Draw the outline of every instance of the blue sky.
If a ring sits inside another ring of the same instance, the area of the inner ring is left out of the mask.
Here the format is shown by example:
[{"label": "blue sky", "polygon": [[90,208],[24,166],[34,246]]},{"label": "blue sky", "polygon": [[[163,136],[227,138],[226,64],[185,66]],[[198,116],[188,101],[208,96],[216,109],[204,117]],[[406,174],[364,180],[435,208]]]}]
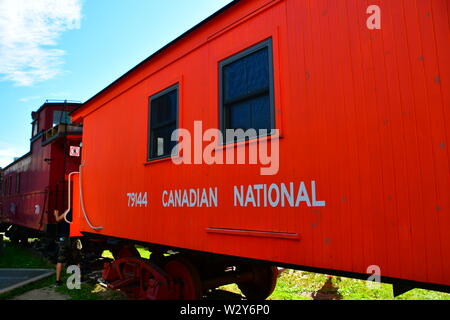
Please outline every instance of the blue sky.
[{"label": "blue sky", "polygon": [[74,100],[84,102],[153,53],[230,2],[230,0],[40,0],[0,0],[0,167],[4,167],[18,157],[28,152],[31,129],[31,112],[37,109],[48,99]]}]

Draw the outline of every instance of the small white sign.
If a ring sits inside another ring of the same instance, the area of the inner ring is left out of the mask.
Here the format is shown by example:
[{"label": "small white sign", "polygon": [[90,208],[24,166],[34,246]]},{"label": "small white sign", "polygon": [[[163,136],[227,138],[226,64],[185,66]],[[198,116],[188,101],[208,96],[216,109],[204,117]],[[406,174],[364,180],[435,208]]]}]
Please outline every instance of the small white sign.
[{"label": "small white sign", "polygon": [[75,157],[80,157],[80,147],[75,146],[71,146],[70,149],[70,156]]}]

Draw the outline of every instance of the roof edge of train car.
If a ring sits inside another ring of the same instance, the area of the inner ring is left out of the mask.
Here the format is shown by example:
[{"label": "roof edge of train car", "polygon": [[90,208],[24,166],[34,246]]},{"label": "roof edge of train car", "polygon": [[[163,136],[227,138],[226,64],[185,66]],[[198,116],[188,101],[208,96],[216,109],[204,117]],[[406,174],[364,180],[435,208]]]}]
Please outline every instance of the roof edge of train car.
[{"label": "roof edge of train car", "polygon": [[78,108],[72,111],[70,114],[75,122],[80,121],[79,112],[85,108],[89,104],[94,100],[102,95],[107,91],[113,87],[135,71],[143,66],[177,43],[200,28],[238,3],[243,0],[234,0],[228,4],[205,19],[175,39],[170,42],[128,71],[110,84],[92,97],[85,102]]},{"label": "roof edge of train car", "polygon": [[31,155],[31,151],[28,152],[15,160],[9,164],[2,168],[0,168],[3,171],[5,171],[16,164],[22,161],[26,158],[30,156]]},{"label": "roof edge of train car", "polygon": [[[78,105],[82,106],[82,103],[78,101],[66,100],[47,100],[35,111],[32,112],[35,113],[39,113],[45,108],[50,105],[54,106],[63,105],[70,105],[74,106]],[[8,169],[23,160],[31,155],[32,154],[31,149],[25,154],[24,154],[13,161],[4,167],[0,168],[3,172],[4,171]],[[42,132],[35,137],[30,139],[31,142],[36,139],[42,136]]]},{"label": "roof edge of train car", "polygon": [[38,113],[42,111],[43,109],[49,105],[82,105],[82,102],[80,101],[66,100],[52,100],[48,99],[40,106],[38,110],[34,111],[34,112]]}]

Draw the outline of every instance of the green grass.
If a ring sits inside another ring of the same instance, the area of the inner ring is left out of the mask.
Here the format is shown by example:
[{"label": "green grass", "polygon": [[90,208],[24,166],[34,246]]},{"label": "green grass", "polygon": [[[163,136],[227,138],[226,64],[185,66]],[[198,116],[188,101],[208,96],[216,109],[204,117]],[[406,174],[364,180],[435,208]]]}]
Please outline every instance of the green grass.
[{"label": "green grass", "polygon": [[[420,289],[414,289],[400,296],[394,298],[391,284],[379,284],[379,287],[371,288],[372,283],[365,281],[347,278],[337,277],[327,277],[327,275],[301,271],[287,270],[279,277],[276,289],[268,300],[312,300],[316,299],[341,300],[450,300],[450,294]],[[219,288],[224,290],[239,294],[242,294],[236,284],[226,286]],[[148,259],[151,253],[145,248],[137,246],[138,251],[142,257]],[[112,254],[108,251],[105,251],[102,256],[112,258]]]},{"label": "green grass", "polygon": [[18,268],[37,269],[41,269],[54,268],[54,265],[44,259],[38,254],[33,252],[28,248],[13,245],[9,240],[5,239],[4,242],[4,246],[0,255],[0,268]]},{"label": "green grass", "polygon": [[[338,277],[334,277],[328,278],[326,275],[300,271],[286,270],[278,280],[277,287],[269,300],[311,300],[315,299],[338,300],[450,300],[450,294],[420,289],[415,289],[395,298],[392,291],[392,285],[388,284],[380,284],[378,288],[368,287],[368,282],[360,280]],[[240,291],[236,285],[230,285],[220,288],[225,290],[240,294]],[[369,282],[369,286],[373,284]]]},{"label": "green grass", "polygon": [[[57,292],[65,295],[69,296],[69,300],[80,300],[84,301],[89,300],[125,300],[126,298],[124,294],[118,291],[114,291],[109,289],[103,288],[100,284],[86,283],[82,283],[80,289],[75,289],[71,290],[66,286],[64,285],[56,289]],[[63,283],[65,283],[70,275],[63,273],[61,278]]]},{"label": "green grass", "polygon": [[0,295],[0,300],[7,300],[23,294],[33,290],[39,289],[51,286],[53,283],[54,285],[54,280],[51,276],[47,278],[28,285],[13,290]]},{"label": "green grass", "polygon": [[[147,259],[151,258],[150,257],[151,252],[147,249],[141,246],[136,246],[136,248],[138,251],[141,257],[142,258]],[[102,257],[106,258],[110,258],[112,259],[114,258],[112,254],[109,250],[105,250],[102,255]]]},{"label": "green grass", "polygon": [[113,255],[112,254],[109,250],[105,250],[102,254],[102,257],[107,258],[114,259]]},{"label": "green grass", "polygon": [[[276,289],[269,300],[302,300],[323,299],[346,300],[393,300],[392,286],[388,284],[381,284],[376,288],[369,288],[366,281],[336,277],[329,278],[325,275],[301,271],[287,270],[279,277]],[[16,246],[5,239],[5,245],[0,256],[0,268],[54,268],[55,266],[29,249]],[[120,292],[104,289],[99,284],[83,283],[80,290],[69,290],[65,285],[55,290],[60,293],[66,295],[72,300],[122,300],[127,298]],[[395,298],[395,300],[450,300],[450,294],[420,289],[415,289]],[[52,286],[54,282],[54,276],[1,295],[0,300],[8,299],[32,290]],[[142,247],[137,247],[141,257],[148,259],[150,255],[149,251]],[[235,293],[241,293],[236,285],[229,285],[220,288]],[[64,284],[70,275],[63,271],[62,278]],[[102,256],[112,258],[111,252],[105,251]]]},{"label": "green grass", "polygon": [[[339,292],[343,297],[344,300],[450,300],[450,294],[422,289],[415,289],[394,298],[392,290],[392,285],[388,284],[379,284],[378,287],[372,288],[367,286],[368,282],[354,279],[342,278],[339,282],[339,278],[334,278],[333,281],[339,288]],[[372,286],[372,283],[368,284]]]},{"label": "green grass", "polygon": [[[4,246],[0,254],[0,268],[5,268],[54,269],[56,266],[28,248],[14,245],[8,239],[4,239]],[[125,299],[122,293],[102,288],[99,284],[82,283],[80,290],[70,290],[64,285],[55,289],[59,293],[67,295],[70,300],[112,300]],[[0,295],[0,300],[7,300],[33,290],[49,287],[54,285],[55,281],[54,275],[36,282]],[[65,283],[70,275],[63,270],[61,280]]]},{"label": "green grass", "polygon": [[[21,247],[13,245],[6,237],[3,242],[3,247],[0,252],[0,268],[7,269],[17,268],[34,269],[53,269],[54,265],[44,259],[37,254],[33,252],[28,248]],[[54,283],[53,277],[49,277],[36,282],[0,295],[0,300],[6,300],[22,294],[32,290],[38,289],[49,286]]]}]

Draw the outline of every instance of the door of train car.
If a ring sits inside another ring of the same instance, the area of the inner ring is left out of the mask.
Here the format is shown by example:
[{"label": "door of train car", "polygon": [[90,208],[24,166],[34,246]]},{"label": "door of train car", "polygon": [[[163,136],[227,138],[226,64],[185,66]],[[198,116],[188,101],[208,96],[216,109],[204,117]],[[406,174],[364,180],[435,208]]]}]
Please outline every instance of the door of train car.
[{"label": "door of train car", "polygon": [[282,155],[286,154],[283,132],[282,106],[287,103],[281,89],[285,84],[281,70],[287,66],[282,58],[287,31],[286,18],[286,3],[276,2],[263,2],[248,20],[238,18],[218,36],[214,36],[208,46],[208,77],[211,84],[209,99],[210,110],[216,110],[215,117],[203,116],[210,121],[206,126],[220,129],[223,145],[217,145],[216,155],[222,159],[224,164],[211,169],[211,181],[217,181],[221,210],[211,210],[208,217],[209,225],[207,231],[213,233],[248,236],[298,239],[303,219],[297,210],[306,204],[312,181],[304,182],[290,172]]}]

